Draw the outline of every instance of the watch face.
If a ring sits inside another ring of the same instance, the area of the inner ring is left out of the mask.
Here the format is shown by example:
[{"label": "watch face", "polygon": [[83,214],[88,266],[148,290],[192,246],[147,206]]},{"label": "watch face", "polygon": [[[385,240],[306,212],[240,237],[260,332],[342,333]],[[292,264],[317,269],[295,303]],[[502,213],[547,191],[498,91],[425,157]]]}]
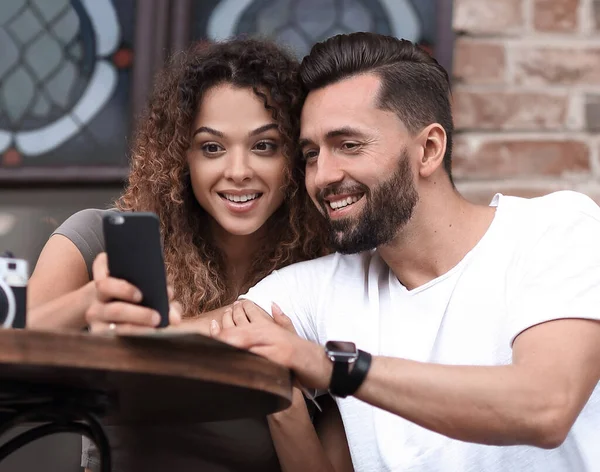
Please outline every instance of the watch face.
[{"label": "watch face", "polygon": [[341,360],[342,358],[354,359],[358,355],[358,351],[356,347],[355,343],[351,342],[337,341],[328,341],[325,346],[328,356],[332,358],[335,357]]}]

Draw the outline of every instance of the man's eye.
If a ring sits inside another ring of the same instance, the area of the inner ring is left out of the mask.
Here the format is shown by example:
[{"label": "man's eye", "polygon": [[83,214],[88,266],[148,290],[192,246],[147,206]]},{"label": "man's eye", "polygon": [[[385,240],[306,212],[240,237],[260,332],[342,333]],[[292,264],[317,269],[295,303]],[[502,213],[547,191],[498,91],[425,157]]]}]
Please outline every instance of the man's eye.
[{"label": "man's eye", "polygon": [[303,153],[303,159],[306,161],[312,160],[318,156],[318,152],[313,150],[309,151],[305,151],[307,152]]},{"label": "man's eye", "polygon": [[342,147],[343,150],[356,150],[360,145],[359,143],[351,142],[345,142],[347,143],[343,143],[341,147]]}]

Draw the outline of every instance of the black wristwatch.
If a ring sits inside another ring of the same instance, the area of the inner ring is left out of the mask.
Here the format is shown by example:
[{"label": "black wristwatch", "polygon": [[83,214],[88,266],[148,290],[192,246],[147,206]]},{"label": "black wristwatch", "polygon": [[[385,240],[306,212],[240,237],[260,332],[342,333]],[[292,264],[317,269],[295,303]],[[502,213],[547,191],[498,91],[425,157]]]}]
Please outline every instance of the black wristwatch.
[{"label": "black wristwatch", "polygon": [[328,392],[335,396],[344,398],[349,395],[353,395],[365,379],[371,363],[371,354],[357,349],[355,344],[351,342],[337,341],[328,341],[325,346],[326,355],[333,363],[333,370]]}]

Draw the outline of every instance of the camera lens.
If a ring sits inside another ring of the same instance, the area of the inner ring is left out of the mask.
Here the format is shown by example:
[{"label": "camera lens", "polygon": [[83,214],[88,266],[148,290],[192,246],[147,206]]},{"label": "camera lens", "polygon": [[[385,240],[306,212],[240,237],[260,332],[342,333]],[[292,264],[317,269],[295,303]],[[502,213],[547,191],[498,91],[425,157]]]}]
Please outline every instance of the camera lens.
[{"label": "camera lens", "polygon": [[13,262],[9,262],[11,263],[8,263],[8,269],[11,270],[16,270],[17,266],[17,264]]},{"label": "camera lens", "polygon": [[118,215],[113,215],[110,220],[112,224],[119,225],[123,224],[125,220],[124,219],[122,216]]},{"label": "camera lens", "polygon": [[8,314],[9,308],[9,302],[7,296],[1,286],[0,288],[0,327],[4,324],[4,320],[5,321]]}]

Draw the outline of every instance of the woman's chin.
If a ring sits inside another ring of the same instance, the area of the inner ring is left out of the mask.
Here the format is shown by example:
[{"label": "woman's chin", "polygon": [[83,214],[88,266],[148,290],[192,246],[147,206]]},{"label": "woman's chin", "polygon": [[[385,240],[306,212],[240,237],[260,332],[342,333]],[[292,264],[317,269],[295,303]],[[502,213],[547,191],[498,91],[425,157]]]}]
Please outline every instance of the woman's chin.
[{"label": "woman's chin", "polygon": [[265,222],[247,222],[232,223],[226,224],[221,225],[222,229],[227,233],[232,236],[236,236],[241,237],[246,236],[250,236],[258,232],[263,226]]}]

